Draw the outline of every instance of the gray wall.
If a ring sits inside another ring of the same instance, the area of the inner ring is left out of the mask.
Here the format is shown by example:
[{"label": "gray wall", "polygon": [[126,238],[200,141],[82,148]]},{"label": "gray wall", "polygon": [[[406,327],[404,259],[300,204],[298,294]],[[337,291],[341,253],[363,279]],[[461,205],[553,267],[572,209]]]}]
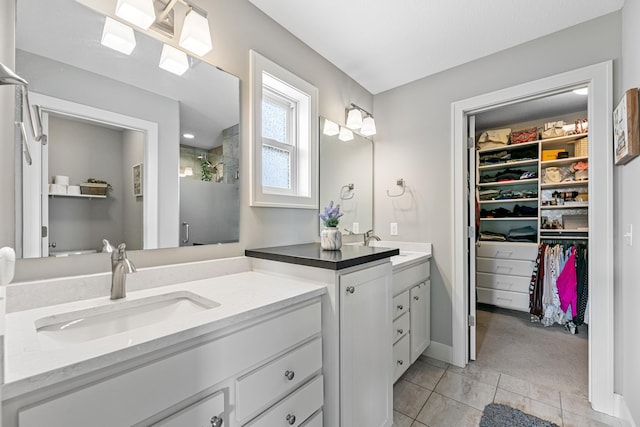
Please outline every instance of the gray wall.
[{"label": "gray wall", "polygon": [[[202,0],[197,4],[209,12],[214,48],[204,59],[239,77],[241,81],[241,92],[240,234],[240,242],[235,244],[215,245],[147,251],[135,251],[129,254],[138,267],[240,255],[248,248],[313,241],[318,237],[317,212],[313,210],[258,208],[249,208],[249,125],[250,121],[249,98],[249,49],[254,49],[319,88],[319,114],[335,121],[344,121],[344,107],[351,101],[367,109],[372,108],[373,96],[337,68],[269,18],[246,0]],[[33,277],[46,277],[106,271],[109,267],[109,261],[101,255],[87,255],[80,264],[67,259],[53,260],[48,259],[19,261],[16,273],[18,281]],[[15,19],[13,7],[5,6],[10,2],[0,2],[0,20],[3,24],[0,42],[0,62],[13,65],[13,32]],[[13,149],[13,114],[0,114],[0,148],[4,154]],[[0,246],[14,246],[13,221],[1,221],[0,226]],[[13,185],[3,192],[2,212],[12,216],[14,208],[12,199]],[[113,1],[109,0],[81,1],[113,16]],[[0,181],[2,186],[13,180],[13,166],[0,169]],[[12,97],[5,98],[6,89],[2,89],[2,108],[12,113]],[[177,174],[171,188],[179,184]],[[178,159],[178,147],[176,143],[174,158]],[[170,171],[177,171],[177,164]]]},{"label": "gray wall", "polygon": [[[123,137],[122,163],[123,167],[123,191],[122,195],[123,203],[123,238],[122,242],[125,242],[128,250],[138,250],[143,248],[143,196],[134,196],[133,191],[133,166],[144,162],[144,143],[145,137],[142,132],[130,130],[123,130]],[[117,244],[121,241],[115,241],[111,244]]]},{"label": "gray wall", "polygon": [[[616,167],[614,176],[615,196],[614,212],[616,216],[615,231],[615,249],[614,258],[616,265],[615,285],[616,341],[616,373],[617,391],[622,393],[626,404],[636,424],[640,425],[640,366],[638,362],[640,354],[640,342],[638,338],[637,321],[638,304],[640,300],[640,289],[638,285],[640,250],[640,198],[638,194],[638,182],[640,182],[640,159],[636,159],[624,166]],[[640,27],[637,22],[640,15],[640,0],[626,0],[622,13],[622,46],[621,77],[614,101],[615,106],[625,91],[631,88],[640,86],[640,53],[637,48],[640,38]],[[631,223],[635,234],[632,247],[621,236],[627,232]]]},{"label": "gray wall", "polygon": [[[463,99],[610,59],[618,60],[620,56],[620,13],[614,13],[495,54],[377,95],[374,102],[378,133],[375,138],[374,187],[375,231],[385,240],[433,242],[432,277],[432,340],[450,346],[452,342],[452,324],[451,280],[453,265],[452,255],[451,166],[451,102]],[[397,178],[404,178],[407,183],[407,194],[400,198],[391,199],[386,196],[386,189],[394,189]],[[398,222],[399,236],[391,238],[389,234],[389,222]]]}]

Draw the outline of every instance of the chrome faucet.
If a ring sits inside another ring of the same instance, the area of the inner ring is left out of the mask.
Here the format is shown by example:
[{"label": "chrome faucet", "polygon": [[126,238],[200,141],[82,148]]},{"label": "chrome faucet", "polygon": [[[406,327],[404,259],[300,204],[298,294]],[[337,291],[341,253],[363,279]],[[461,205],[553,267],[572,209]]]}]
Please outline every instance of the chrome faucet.
[{"label": "chrome faucet", "polygon": [[124,242],[117,246],[117,250],[111,253],[112,269],[111,300],[123,298],[126,296],[126,288],[125,284],[126,274],[135,273],[136,269],[134,265],[127,257],[125,250],[126,246]]},{"label": "chrome faucet", "polygon": [[380,241],[381,239],[377,236],[373,234],[373,229],[371,229],[364,233],[364,246],[369,246],[372,239],[375,240]]}]

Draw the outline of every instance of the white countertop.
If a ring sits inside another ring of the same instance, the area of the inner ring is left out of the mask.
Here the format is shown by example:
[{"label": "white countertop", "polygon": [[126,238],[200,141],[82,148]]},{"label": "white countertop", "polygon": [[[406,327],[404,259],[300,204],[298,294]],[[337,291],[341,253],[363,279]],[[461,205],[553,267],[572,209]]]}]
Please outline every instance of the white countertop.
[{"label": "white countertop", "polygon": [[432,257],[431,243],[410,242],[394,241],[376,241],[374,240],[370,242],[371,246],[381,247],[396,248],[400,250],[400,254],[391,257],[392,266],[395,270],[407,267],[411,265],[425,261]]},{"label": "white countertop", "polygon": [[188,291],[219,303],[219,307],[192,314],[173,322],[162,322],[82,343],[70,344],[54,349],[47,349],[41,346],[35,326],[35,321],[43,317],[106,305],[115,305],[124,300],[111,301],[108,296],[22,311],[7,314],[5,320],[5,384],[2,397],[10,398],[27,392],[116,364],[125,360],[155,351],[280,309],[326,293],[325,286],[250,271],[127,293],[126,302],[155,295],[178,291]]}]

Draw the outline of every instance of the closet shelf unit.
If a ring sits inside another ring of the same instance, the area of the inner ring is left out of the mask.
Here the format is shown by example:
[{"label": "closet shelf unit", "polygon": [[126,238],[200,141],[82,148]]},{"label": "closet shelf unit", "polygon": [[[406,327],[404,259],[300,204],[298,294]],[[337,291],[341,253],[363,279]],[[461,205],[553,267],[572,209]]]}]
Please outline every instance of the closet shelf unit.
[{"label": "closet shelf unit", "polygon": [[[588,156],[576,155],[575,143],[589,134],[573,135],[476,150],[475,184],[478,192],[497,191],[493,199],[477,200],[483,216],[495,209],[502,216],[494,218],[480,218],[480,234],[489,233],[486,240],[481,239],[476,251],[476,286],[478,302],[529,312],[529,284],[540,242],[548,241],[584,241],[588,239],[588,229],[577,228],[568,220],[580,215],[588,216],[588,197],[576,202],[570,195],[588,193],[589,180],[576,180],[545,183],[546,168],[558,168],[566,172],[574,164],[588,161]],[[493,182],[479,182],[488,178],[492,180],[507,172],[516,172],[507,175],[514,176],[519,171],[528,172],[537,177]],[[504,209],[513,212],[516,206],[538,209],[535,216],[510,216]],[[567,152],[567,158],[548,159],[544,150],[561,150]],[[567,223],[573,228],[568,229],[551,229],[542,227],[549,219],[554,226]],[[502,234],[507,241],[495,241],[495,234]],[[525,197],[508,198],[512,193],[523,194]],[[518,159],[517,152],[526,153],[527,158]],[[532,242],[523,242],[522,233],[529,237]],[[567,199],[558,200],[564,192]],[[480,162],[490,158],[490,164]],[[531,151],[532,146],[535,150],[535,159]]]}]

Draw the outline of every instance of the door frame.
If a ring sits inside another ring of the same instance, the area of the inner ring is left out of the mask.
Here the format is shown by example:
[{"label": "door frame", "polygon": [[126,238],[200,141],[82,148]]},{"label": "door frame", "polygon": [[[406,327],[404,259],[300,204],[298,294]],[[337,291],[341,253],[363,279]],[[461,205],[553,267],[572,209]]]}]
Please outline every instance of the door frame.
[{"label": "door frame", "polygon": [[[159,231],[158,226],[158,160],[158,124],[153,122],[97,108],[34,92],[30,92],[31,103],[38,106],[43,117],[44,133],[48,132],[48,115],[51,114],[85,120],[112,126],[123,129],[128,129],[143,132],[145,136],[144,147],[144,154],[143,183],[144,187],[143,210],[143,249],[158,248]],[[23,195],[24,213],[33,210],[38,212],[37,220],[35,216],[26,217],[22,225],[23,229],[33,228],[39,231],[41,226],[46,225],[41,217],[47,210],[48,200],[48,167],[42,168],[42,162],[46,162],[48,147],[30,140],[30,144],[34,160],[33,164],[38,169],[32,171],[33,177],[39,188],[37,194],[30,198]],[[26,235],[23,231],[23,239],[29,238],[38,240],[23,245],[23,252],[25,247],[38,248],[39,256],[43,256],[42,252],[44,245],[48,245],[48,238],[40,239],[39,233]],[[34,250],[30,250],[24,257],[38,257]]]},{"label": "door frame", "polygon": [[452,280],[452,363],[463,368],[468,363],[469,353],[468,306],[469,298],[467,253],[468,249],[467,228],[468,221],[466,192],[467,138],[467,116],[510,104],[569,90],[575,87],[589,85],[588,103],[590,175],[598,178],[589,180],[589,296],[590,313],[589,336],[589,396],[593,409],[615,416],[614,373],[614,348],[613,199],[612,101],[613,97],[612,78],[612,60],[578,69],[452,103],[451,112],[452,206],[454,221],[452,233],[452,254],[454,266]]}]

